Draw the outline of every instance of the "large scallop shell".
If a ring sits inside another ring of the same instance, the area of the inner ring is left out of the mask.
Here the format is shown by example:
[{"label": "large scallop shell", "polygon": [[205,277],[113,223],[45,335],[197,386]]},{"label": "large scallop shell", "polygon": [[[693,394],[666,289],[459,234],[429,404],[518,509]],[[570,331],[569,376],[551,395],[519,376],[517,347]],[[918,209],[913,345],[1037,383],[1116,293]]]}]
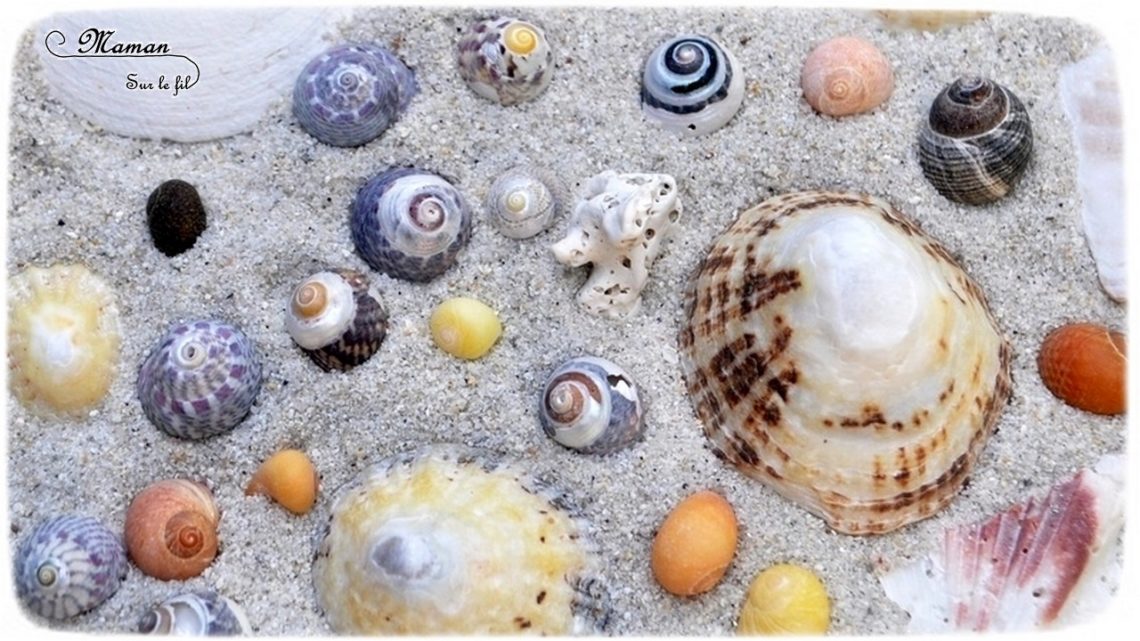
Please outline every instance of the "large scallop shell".
[{"label": "large scallop shell", "polygon": [[508,106],[535,99],[549,86],[553,76],[553,52],[542,30],[532,23],[515,18],[504,17],[480,21],[472,24],[458,42],[458,65],[460,74],[471,89],[484,98]]},{"label": "large scallop shell", "polygon": [[948,85],[935,99],[919,136],[919,161],[926,178],[946,198],[966,204],[978,205],[992,202],[1006,195],[1026,169],[1032,152],[1033,141],[1028,112],[1016,95],[992,80],[975,76],[965,76]]},{"label": "large scallop shell", "polygon": [[209,490],[199,483],[183,479],[157,481],[135,496],[127,510],[124,528],[127,551],[135,565],[145,574],[163,580],[183,580],[199,575],[212,563],[218,548],[217,528],[221,515]]},{"label": "large scallop shell", "polygon": [[565,209],[568,199],[565,186],[551,171],[528,165],[521,165],[510,169],[497,177],[490,187],[487,198],[487,209],[492,223],[498,231],[509,238],[520,239],[532,237],[547,228],[560,210]]},{"label": "large scallop shell", "polygon": [[458,252],[470,239],[471,213],[462,195],[450,182],[435,174],[412,168],[399,168],[387,170],[368,181],[359,192],[353,204],[350,223],[352,238],[358,253],[372,268],[398,278],[416,282],[430,281],[448,269],[455,263]]},{"label": "large scallop shell", "polygon": [[325,371],[332,369],[346,371],[368,360],[379,348],[386,335],[388,315],[365,275],[349,268],[316,273],[302,282],[293,291],[286,312],[286,328],[291,337],[313,361]]},{"label": "large scallop shell", "polygon": [[228,636],[251,635],[252,631],[244,610],[233,601],[211,590],[201,590],[172,596],[144,614],[139,621],[138,631],[143,634],[161,634],[179,636]]},{"label": "large scallop shell", "polygon": [[642,107],[647,119],[668,129],[688,135],[700,135],[709,133],[725,125],[736,113],[742,104],[744,95],[744,78],[739,64],[730,52],[708,37],[690,34],[675,37],[659,45],[647,58],[643,73],[641,96]]},{"label": "large scallop shell", "polygon": [[870,111],[887,100],[894,89],[894,77],[889,60],[874,44],[861,38],[846,36],[825,41],[812,50],[806,59],[801,71],[801,85],[806,101],[818,112],[833,116],[846,116]]},{"label": "large scallop shell", "polygon": [[140,367],[137,385],[137,392],[145,414],[154,425],[169,435],[187,439],[201,439],[225,433],[233,429],[248,415],[261,387],[261,365],[248,338],[234,326],[218,320],[198,320],[175,325],[158,342]]},{"label": "large scallop shell", "polygon": [[390,51],[377,45],[361,43],[338,45],[311,60],[297,79],[293,95],[293,111],[299,122],[309,133],[322,142],[333,146],[350,147],[362,145],[381,135],[407,107],[417,90],[414,73]]},{"label": "large scallop shell", "polygon": [[533,475],[527,468],[492,453],[453,446],[432,446],[386,458],[340,492],[313,567],[318,602],[335,633],[368,635],[411,634],[419,635],[528,633],[539,634],[601,633],[609,618],[608,596],[588,534],[588,525],[567,496]]},{"label": "large scallop shell", "polygon": [[989,312],[983,294],[946,251],[888,203],[868,196],[825,192],[801,192],[776,197],[742,213],[714,245],[697,272],[686,302],[687,320],[680,335],[684,375],[697,412],[718,455],[825,520],[837,531],[855,534],[887,532],[935,513],[949,502],[964,482],[993,428],[1010,390],[1010,350]]},{"label": "large scallop shell", "polygon": [[31,267],[10,279],[9,294],[8,359],[12,392],[30,409],[37,413],[82,416],[99,404],[106,394],[117,373],[120,343],[118,310],[112,289],[100,278],[81,265],[56,265],[46,269]]},{"label": "large scallop shell", "polygon": [[23,541],[15,555],[15,578],[18,597],[32,611],[44,617],[60,620],[76,616],[100,605],[116,592],[127,573],[126,555],[118,536],[94,518],[80,516],[58,516],[42,523]]},{"label": "large scallop shell", "polygon": [[546,435],[564,446],[589,454],[605,454],[625,448],[643,435],[642,407],[636,385],[624,369],[609,360],[588,356],[570,359],[558,367],[549,377],[544,388],[539,409],[540,424]]}]

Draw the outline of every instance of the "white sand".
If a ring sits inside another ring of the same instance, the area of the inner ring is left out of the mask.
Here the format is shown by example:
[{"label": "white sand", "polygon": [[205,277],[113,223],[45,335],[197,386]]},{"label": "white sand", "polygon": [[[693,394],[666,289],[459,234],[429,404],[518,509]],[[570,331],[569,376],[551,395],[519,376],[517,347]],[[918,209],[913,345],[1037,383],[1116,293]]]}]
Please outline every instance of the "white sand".
[{"label": "white sand", "polygon": [[[932,34],[888,30],[867,13],[842,11],[687,11],[526,10],[544,27],[558,54],[553,84],[538,101],[507,110],[479,98],[457,77],[451,42],[480,11],[361,10],[343,29],[343,38],[392,44],[417,73],[421,89],[408,112],[377,142],[348,151],[319,144],[295,125],[286,95],[252,133],[195,145],[134,140],[96,131],[47,96],[29,36],[21,42],[13,86],[9,275],[27,266],[80,261],[117,288],[124,329],[119,374],[102,409],[86,421],[40,420],[9,400],[11,540],[18,543],[40,520],[69,511],[91,514],[120,531],[130,498],[151,481],[183,475],[207,480],[222,509],[222,553],[202,578],[166,585],[133,569],[109,603],[61,628],[93,631],[131,630],[144,609],[175,592],[212,586],[244,605],[257,634],[328,633],[311,587],[310,562],[335,489],[373,461],[423,443],[448,441],[503,450],[559,474],[585,501],[600,534],[620,634],[731,633],[746,586],[758,572],[776,561],[804,564],[821,574],[833,602],[833,633],[902,632],[908,616],[887,600],[870,568],[874,558],[914,558],[946,527],[986,516],[1123,447],[1125,419],[1093,416],[1064,405],[1043,388],[1034,356],[1045,332],[1067,321],[1089,320],[1122,327],[1126,312],[1102,293],[1082,234],[1072,144],[1056,90],[1059,69],[1091,49],[1097,34],[1073,22],[1002,15]],[[809,188],[833,188],[871,193],[892,201],[943,243],[980,285],[1013,346],[1014,393],[964,492],[938,516],[884,537],[856,538],[833,533],[808,513],[714,459],[683,390],[675,341],[683,286],[710,243],[738,212],[774,194]],[[315,262],[366,268],[353,251],[346,222],[348,206],[363,181],[390,165],[408,163],[453,177],[477,213],[473,236],[457,267],[429,285],[415,285],[374,274],[392,321],[389,336],[374,359],[347,375],[324,374],[299,352],[282,328],[286,294]],[[587,271],[563,269],[546,249],[566,228],[565,216],[536,238],[519,242],[498,235],[482,217],[482,199],[497,173],[520,158],[548,164],[573,184],[605,169],[675,175],[686,208],[678,234],[653,269],[640,314],[624,324],[588,316],[573,299]],[[234,321],[250,334],[265,362],[266,384],[250,418],[230,435],[199,443],[170,439],[146,421],[134,393],[136,369],[154,341],[175,321],[204,315]],[[944,200],[923,179],[916,158],[916,132],[930,102],[943,85],[965,71],[991,75],[1012,88],[1029,107],[1035,135],[1035,159],[1013,194],[993,207],[971,208]],[[642,59],[657,43],[681,30],[711,34],[736,54],[749,81],[743,109],[725,128],[688,142],[646,126],[637,100]],[[629,450],[604,458],[577,455],[550,442],[537,427],[535,403],[544,377],[563,359],[587,352],[625,365],[647,397],[648,437]],[[656,527],[676,501],[702,487],[724,492],[743,525],[737,556],[722,584],[693,600],[668,596],[650,577],[647,552]],[[836,121],[813,114],[798,92],[799,66],[814,43],[843,33],[869,37],[894,61],[898,87],[887,104],[871,114]],[[425,321],[437,302],[452,295],[474,295],[500,311],[505,337],[486,358],[461,363],[432,346]],[[152,247],[145,224],[144,202],[157,183],[175,176],[197,185],[209,211],[209,227],[193,250],[170,260]],[[322,473],[324,490],[316,511],[302,518],[241,491],[261,459],[285,445],[307,450]]]}]

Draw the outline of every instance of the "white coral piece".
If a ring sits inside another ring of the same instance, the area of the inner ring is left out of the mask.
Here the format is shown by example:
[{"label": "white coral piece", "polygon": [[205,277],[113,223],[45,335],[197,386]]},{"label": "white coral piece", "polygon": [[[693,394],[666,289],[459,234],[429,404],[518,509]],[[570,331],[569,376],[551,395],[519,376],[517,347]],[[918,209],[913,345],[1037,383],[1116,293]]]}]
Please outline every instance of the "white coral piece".
[{"label": "white coral piece", "polygon": [[670,234],[682,211],[674,177],[662,174],[618,174],[613,171],[606,171],[587,180],[585,195],[575,208],[567,236],[551,247],[558,262],[571,266],[593,265],[590,277],[578,294],[578,301],[591,312],[612,318],[626,317],[636,312],[640,305],[640,295],[648,279],[648,269],[660,252],[663,242]]}]

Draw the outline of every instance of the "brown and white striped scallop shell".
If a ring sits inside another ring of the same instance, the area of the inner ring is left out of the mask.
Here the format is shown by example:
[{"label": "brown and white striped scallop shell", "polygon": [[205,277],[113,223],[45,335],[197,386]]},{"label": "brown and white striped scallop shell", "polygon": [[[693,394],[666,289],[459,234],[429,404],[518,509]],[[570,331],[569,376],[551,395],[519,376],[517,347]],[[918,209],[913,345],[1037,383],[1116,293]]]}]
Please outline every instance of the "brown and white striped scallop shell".
[{"label": "brown and white striped scallop shell", "polygon": [[982,449],[1010,392],[1010,349],[991,316],[982,293],[946,251],[888,203],[868,196],[826,192],[799,192],[776,197],[744,212],[716,242],[699,268],[686,301],[687,320],[679,336],[686,385],[716,454],[823,519],[837,531],[853,534],[884,533],[934,514],[956,495]]}]

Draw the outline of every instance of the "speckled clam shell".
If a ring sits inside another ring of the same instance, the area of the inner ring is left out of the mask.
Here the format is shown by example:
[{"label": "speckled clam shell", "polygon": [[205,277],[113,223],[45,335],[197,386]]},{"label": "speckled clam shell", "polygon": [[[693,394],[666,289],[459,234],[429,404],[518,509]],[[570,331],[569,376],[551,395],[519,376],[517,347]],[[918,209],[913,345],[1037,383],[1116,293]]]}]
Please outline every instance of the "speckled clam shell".
[{"label": "speckled clam shell", "polygon": [[293,111],[302,127],[321,142],[334,146],[351,147],[362,145],[381,135],[407,107],[417,90],[414,73],[390,51],[377,45],[363,43],[339,45],[328,50],[310,61],[296,80],[293,96]]},{"label": "speckled clam shell", "polygon": [[228,636],[251,635],[252,631],[245,613],[234,601],[211,590],[200,590],[170,597],[144,614],[138,623],[138,632],[145,634],[156,634],[182,636]]},{"label": "speckled clam shell", "polygon": [[478,95],[505,106],[509,106],[535,99],[549,86],[553,76],[553,52],[542,30],[532,23],[509,17],[502,17],[477,22],[471,25],[458,42],[458,66],[461,77]]},{"label": "speckled clam shell", "polygon": [[957,202],[974,205],[990,203],[1005,196],[1024,172],[1032,155],[1033,139],[1028,113],[1021,101],[1005,87],[985,78],[969,76],[960,78],[946,87],[935,99],[919,136],[919,160],[925,177],[944,197]]},{"label": "speckled clam shell", "polygon": [[442,274],[456,262],[457,254],[469,241],[471,226],[471,212],[462,195],[450,182],[435,174],[412,168],[398,168],[387,170],[368,181],[359,192],[352,206],[350,225],[352,237],[358,254],[374,269],[394,277],[415,282],[427,282]]},{"label": "speckled clam shell", "polygon": [[322,369],[346,371],[366,361],[378,350],[386,335],[388,322],[388,315],[377,294],[371,287],[367,275],[351,269],[335,269],[316,273],[303,281],[294,289],[286,306],[286,329],[297,345]]},{"label": "speckled clam shell", "polygon": [[729,51],[710,38],[703,36],[690,34],[675,37],[663,43],[653,50],[646,60],[643,72],[641,96],[642,108],[647,119],[670,130],[687,135],[704,135],[722,127],[733,117],[742,105],[744,94],[744,78],[740,65]]},{"label": "speckled clam shell", "polygon": [[516,239],[524,239],[534,236],[549,227],[555,216],[567,207],[568,195],[564,183],[550,171],[533,165],[522,165],[511,168],[497,177],[490,187],[487,198],[487,211],[491,221],[497,230],[505,236]]},{"label": "speckled clam shell", "polygon": [[201,439],[229,432],[248,415],[262,384],[261,364],[250,340],[237,327],[218,320],[197,320],[174,325],[152,349],[140,368],[137,383],[137,393],[147,418],[158,428],[169,435],[187,439]]},{"label": "speckled clam shell", "polygon": [[837,531],[854,534],[887,532],[933,514],[949,503],[962,485],[983,448],[1010,393],[1010,348],[992,318],[981,290],[941,246],[885,201],[867,196],[828,192],[798,192],[772,198],[746,211],[716,241],[698,269],[686,298],[685,322],[679,336],[684,377],[695,408],[716,455],[822,518]]},{"label": "speckled clam shell", "polygon": [[640,438],[644,432],[643,411],[636,384],[623,368],[608,360],[596,357],[588,356],[570,359],[558,367],[546,381],[539,406],[540,424],[546,435],[564,446],[589,454],[607,454],[628,446]]},{"label": "speckled clam shell", "polygon": [[317,600],[332,629],[339,634],[539,634],[602,633],[607,627],[610,615],[608,588],[601,577],[588,523],[568,495],[521,464],[486,451],[437,444],[389,457],[340,490],[313,566]]},{"label": "speckled clam shell", "polygon": [[126,553],[117,535],[98,521],[90,517],[69,515],[52,518],[40,524],[21,544],[16,552],[14,572],[18,597],[28,609],[43,617],[59,620],[71,618],[99,606],[117,591],[127,572]]}]

